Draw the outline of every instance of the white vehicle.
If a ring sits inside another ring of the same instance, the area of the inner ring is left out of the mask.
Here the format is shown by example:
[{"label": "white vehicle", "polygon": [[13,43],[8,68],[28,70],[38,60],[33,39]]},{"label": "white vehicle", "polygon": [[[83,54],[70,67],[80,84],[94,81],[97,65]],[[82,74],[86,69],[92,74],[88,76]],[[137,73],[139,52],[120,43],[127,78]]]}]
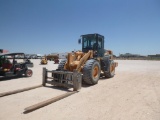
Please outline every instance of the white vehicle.
[{"label": "white vehicle", "polygon": [[40,54],[37,54],[37,59],[41,59],[44,55]]}]

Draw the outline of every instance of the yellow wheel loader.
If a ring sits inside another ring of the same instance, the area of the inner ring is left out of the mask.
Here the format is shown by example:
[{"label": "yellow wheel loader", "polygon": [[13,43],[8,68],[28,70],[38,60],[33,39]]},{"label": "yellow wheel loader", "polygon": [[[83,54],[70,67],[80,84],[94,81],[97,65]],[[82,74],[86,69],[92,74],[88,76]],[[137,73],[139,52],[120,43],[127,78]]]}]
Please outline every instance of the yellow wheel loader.
[{"label": "yellow wheel loader", "polygon": [[[104,36],[103,36],[99,34],[88,34],[80,36],[82,37],[77,41],[80,43],[82,43],[82,51],[80,51],[68,53],[67,59],[61,60],[61,62],[60,62],[57,70],[48,71],[48,72],[52,72],[52,78],[51,77],[47,77],[47,70],[45,68],[43,71],[44,75],[43,76],[43,85],[45,85],[47,83],[52,84],[58,86],[73,87],[74,90],[79,90],[81,87],[82,82],[91,85],[97,84],[101,76],[102,77],[110,78],[113,77],[115,74],[115,67],[118,66],[118,63],[114,62],[113,59],[113,54],[111,50],[108,50],[108,51],[104,49]],[[49,78],[53,80],[51,81],[47,81],[47,78]]]},{"label": "yellow wheel loader", "polygon": [[45,56],[41,58],[41,64],[45,65],[46,64],[48,63],[46,56]]}]

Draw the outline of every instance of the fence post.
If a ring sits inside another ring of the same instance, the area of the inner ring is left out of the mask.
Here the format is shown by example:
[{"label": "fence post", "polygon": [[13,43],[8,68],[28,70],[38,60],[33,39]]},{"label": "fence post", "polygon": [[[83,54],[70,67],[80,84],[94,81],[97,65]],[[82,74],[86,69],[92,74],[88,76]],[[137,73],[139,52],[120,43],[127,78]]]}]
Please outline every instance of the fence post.
[{"label": "fence post", "polygon": [[77,91],[81,89],[82,81],[82,77],[81,73],[80,73],[76,70],[74,70],[73,73],[73,91]]},{"label": "fence post", "polygon": [[45,86],[46,86],[47,78],[47,70],[44,66],[43,68],[42,75],[42,85]]}]

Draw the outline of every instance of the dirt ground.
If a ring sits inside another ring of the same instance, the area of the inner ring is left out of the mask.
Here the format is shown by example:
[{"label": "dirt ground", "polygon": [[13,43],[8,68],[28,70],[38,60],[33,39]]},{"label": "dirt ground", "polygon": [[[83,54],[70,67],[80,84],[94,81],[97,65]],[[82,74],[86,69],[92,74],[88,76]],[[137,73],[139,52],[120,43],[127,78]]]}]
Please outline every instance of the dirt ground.
[{"label": "dirt ground", "polygon": [[[25,108],[37,103],[67,92],[62,89],[56,89],[53,87],[42,87],[21,93],[3,97],[0,98],[0,120],[160,120],[160,61],[154,61],[132,60],[116,60],[120,64],[117,68],[115,77],[108,79],[100,79],[97,85],[91,86],[89,87],[83,86],[80,92],[74,94],[68,97],[44,107],[29,113],[25,114],[23,113]],[[34,68],[32,68],[34,73],[32,77],[28,78],[20,78],[2,81],[0,81],[0,93],[22,88],[38,85],[42,83],[42,68],[45,67],[50,70],[56,69],[58,65],[55,64],[51,61],[49,61],[48,65],[39,65],[40,60],[32,60],[34,63]]]}]

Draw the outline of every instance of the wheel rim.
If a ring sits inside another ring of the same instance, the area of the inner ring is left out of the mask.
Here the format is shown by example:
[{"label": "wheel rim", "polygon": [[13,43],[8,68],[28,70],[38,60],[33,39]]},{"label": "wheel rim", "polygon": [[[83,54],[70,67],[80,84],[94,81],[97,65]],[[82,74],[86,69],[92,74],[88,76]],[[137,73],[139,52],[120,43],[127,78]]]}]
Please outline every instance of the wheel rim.
[{"label": "wheel rim", "polygon": [[30,70],[27,71],[27,76],[31,76],[32,75],[32,71]]},{"label": "wheel rim", "polygon": [[94,78],[98,77],[99,70],[98,66],[95,66],[93,70],[93,73],[92,74]]}]

